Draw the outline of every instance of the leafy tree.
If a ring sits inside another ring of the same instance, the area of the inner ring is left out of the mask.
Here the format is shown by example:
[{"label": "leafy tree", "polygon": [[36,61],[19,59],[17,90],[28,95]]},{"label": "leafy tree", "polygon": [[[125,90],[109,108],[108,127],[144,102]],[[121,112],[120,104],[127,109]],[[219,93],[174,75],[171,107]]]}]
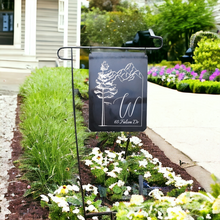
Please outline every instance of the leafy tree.
[{"label": "leafy tree", "polygon": [[90,0],[89,4],[89,8],[92,9],[93,7],[95,8],[99,8],[100,10],[113,11],[115,7],[115,6],[119,4],[120,0]]},{"label": "leafy tree", "polygon": [[[129,8],[125,9],[122,11],[116,11],[112,12],[100,11],[98,8],[91,11],[86,15],[85,24],[85,28],[83,37],[87,37],[90,45],[97,45],[120,46],[124,43],[129,40],[133,40],[134,37],[137,31],[142,30],[147,30],[147,25],[144,19],[144,15],[143,11],[139,10],[136,8]],[[81,38],[81,42],[86,42],[85,40]]]},{"label": "leafy tree", "polygon": [[194,33],[200,30],[206,30],[214,27],[215,25],[214,18],[212,12],[212,8],[218,0],[164,0],[164,3],[161,5],[155,5],[155,10],[149,10],[148,8],[148,13],[146,15],[146,20],[149,26],[155,31],[157,35],[161,35],[164,39],[164,42],[167,47],[169,47],[168,52],[170,59],[174,60],[177,59],[188,49],[190,36]]}]

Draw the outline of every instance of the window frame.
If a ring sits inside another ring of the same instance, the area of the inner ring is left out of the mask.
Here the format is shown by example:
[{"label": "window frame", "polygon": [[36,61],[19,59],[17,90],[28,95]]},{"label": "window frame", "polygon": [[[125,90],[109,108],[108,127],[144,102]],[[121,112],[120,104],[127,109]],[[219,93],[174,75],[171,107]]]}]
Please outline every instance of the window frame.
[{"label": "window frame", "polygon": [[58,31],[60,32],[64,32],[64,13],[65,9],[64,11],[65,5],[65,0],[59,0],[58,3]]}]

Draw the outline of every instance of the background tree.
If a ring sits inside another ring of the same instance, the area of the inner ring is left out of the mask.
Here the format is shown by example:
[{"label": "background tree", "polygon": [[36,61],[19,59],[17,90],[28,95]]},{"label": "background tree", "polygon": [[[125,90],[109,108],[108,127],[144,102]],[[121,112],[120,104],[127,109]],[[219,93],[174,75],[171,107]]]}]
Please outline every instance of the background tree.
[{"label": "background tree", "polygon": [[129,40],[133,40],[134,37],[137,31],[142,30],[147,30],[147,25],[145,20],[143,11],[135,7],[124,8],[124,9],[120,8],[121,11],[116,11],[110,12],[102,11],[97,8],[87,14],[84,23],[85,25],[83,35],[84,38],[81,38],[81,42],[88,42],[84,39],[86,36],[89,41],[89,45],[97,45],[120,46],[124,43]]},{"label": "background tree", "polygon": [[153,10],[148,8],[148,12],[146,15],[146,21],[151,28],[155,31],[157,35],[161,35],[164,39],[164,44],[168,51],[169,59],[174,60],[178,60],[180,56],[184,54],[186,50],[189,46],[189,40],[191,35],[196,32],[200,30],[209,30],[215,26],[214,18],[212,13],[213,7],[216,4],[217,0],[164,0],[164,3],[161,5],[155,5],[155,8]]},{"label": "background tree", "polygon": [[99,8],[100,10],[113,11],[115,7],[115,6],[119,4],[120,0],[90,0],[89,4],[89,8],[92,9],[93,7],[95,8]]}]

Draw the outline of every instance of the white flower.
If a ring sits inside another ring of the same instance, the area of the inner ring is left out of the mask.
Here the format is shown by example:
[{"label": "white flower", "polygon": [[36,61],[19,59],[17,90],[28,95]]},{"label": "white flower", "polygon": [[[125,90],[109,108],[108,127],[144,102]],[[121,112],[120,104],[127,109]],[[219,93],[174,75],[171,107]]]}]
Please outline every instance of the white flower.
[{"label": "white flower", "polygon": [[114,183],[110,185],[109,188],[112,189],[113,189],[113,187],[118,183]]},{"label": "white flower", "polygon": [[98,147],[94,147],[91,153],[90,154],[90,155],[94,154],[95,155],[100,153],[100,149]]},{"label": "white flower", "polygon": [[128,189],[126,190],[130,192],[132,188],[129,186],[125,187]]},{"label": "white flower", "polygon": [[86,203],[89,205],[93,204],[92,203],[89,199]]},{"label": "white flower", "polygon": [[47,202],[48,203],[49,202],[49,198],[48,197],[44,195],[39,195],[41,196],[41,200]]},{"label": "white flower", "polygon": [[140,205],[144,202],[144,197],[141,195],[132,195],[130,201],[131,204]]},{"label": "white flower", "polygon": [[117,140],[123,141],[127,141],[128,140],[124,135],[123,133],[122,136],[118,136],[118,139]]},{"label": "white flower", "polygon": [[162,192],[158,189],[155,189],[151,191],[148,195],[154,198],[155,199],[160,200],[162,196],[164,196]]},{"label": "white flower", "polygon": [[114,178],[118,177],[117,176],[113,171],[109,172],[106,172],[107,175],[110,176]]},{"label": "white flower", "polygon": [[144,174],[144,178],[146,178],[146,179],[150,177],[151,177],[151,173],[148,171]]},{"label": "white flower", "polygon": [[95,207],[94,205],[90,205],[87,207],[85,207],[85,210],[91,212],[98,212],[98,211]]},{"label": "white flower", "polygon": [[206,217],[206,219],[211,219],[211,218],[210,214],[207,214]]},{"label": "white flower", "polygon": [[157,158],[153,158],[152,161],[153,165],[154,164],[160,163],[158,164],[161,165],[161,163]]},{"label": "white flower", "polygon": [[99,217],[95,216],[91,218],[94,220],[98,220],[98,218]]},{"label": "white flower", "polygon": [[85,160],[85,165],[88,166],[92,165],[93,164],[91,160]]},{"label": "white flower", "polygon": [[125,196],[129,195],[129,191],[126,190],[124,193]]},{"label": "white flower", "polygon": [[137,138],[139,137],[133,136],[130,138],[130,142],[134,143],[135,145],[139,145],[141,143],[141,139]]},{"label": "white flower", "polygon": [[178,216],[182,217],[181,218],[181,219],[185,219],[187,216],[186,212],[179,206],[174,206],[176,207],[169,207],[167,210],[168,215],[168,219],[173,219],[177,217]]},{"label": "white flower", "polygon": [[146,158],[152,159],[153,157],[149,152],[143,149],[139,150],[144,154]]},{"label": "white flower", "polygon": [[103,158],[103,154],[101,153],[97,154],[96,155],[92,157],[92,161],[93,161],[99,164],[100,165],[102,165]]},{"label": "white flower", "polygon": [[105,152],[106,152],[108,157],[113,158],[117,157],[115,156],[117,155],[113,152],[108,151],[110,150],[105,150]]},{"label": "white flower", "polygon": [[82,186],[84,190],[85,190],[88,192],[94,191],[93,192],[96,196],[98,194],[98,190],[97,187],[94,186],[90,184],[86,184],[88,185],[84,185]]},{"label": "white flower", "polygon": [[148,162],[145,158],[143,161],[139,161],[139,166],[142,167],[142,166],[146,168],[146,166],[148,163]]},{"label": "white flower", "polygon": [[70,210],[69,206],[63,206],[62,208],[62,212],[69,212]]},{"label": "white flower", "polygon": [[167,201],[172,205],[170,206],[175,206],[176,204],[176,199],[177,198],[173,197],[164,196],[160,198],[160,201]]},{"label": "white flower", "polygon": [[106,173],[108,170],[108,168],[106,167],[102,170]]},{"label": "white flower", "polygon": [[77,208],[76,208],[72,211],[74,214],[78,214],[79,213],[79,209]]},{"label": "white flower", "polygon": [[163,219],[162,212],[158,211],[158,219]]},{"label": "white flower", "polygon": [[117,184],[119,187],[124,186],[125,182],[124,182],[120,180],[119,180]]},{"label": "white flower", "polygon": [[117,206],[118,207],[119,206],[119,202],[115,202],[113,205],[113,206]]},{"label": "white flower", "polygon": [[123,154],[125,154],[125,152],[123,151],[119,153],[115,153],[118,155],[118,160],[123,161],[124,159]]},{"label": "white flower", "polygon": [[68,185],[65,187],[69,190],[77,192],[80,190],[78,186],[76,185]]},{"label": "white flower", "polygon": [[124,169],[117,167],[115,167],[112,172],[116,172],[119,173]]},{"label": "white flower", "polygon": [[119,138],[118,140],[117,138],[116,143],[121,144],[121,140]]},{"label": "white flower", "polygon": [[55,192],[54,190],[54,194],[62,194],[60,193],[67,194],[68,192],[68,190],[66,186],[64,185],[62,186],[60,186]]},{"label": "white flower", "polygon": [[79,215],[77,215],[77,218],[80,220],[85,220],[85,218],[83,216]]}]

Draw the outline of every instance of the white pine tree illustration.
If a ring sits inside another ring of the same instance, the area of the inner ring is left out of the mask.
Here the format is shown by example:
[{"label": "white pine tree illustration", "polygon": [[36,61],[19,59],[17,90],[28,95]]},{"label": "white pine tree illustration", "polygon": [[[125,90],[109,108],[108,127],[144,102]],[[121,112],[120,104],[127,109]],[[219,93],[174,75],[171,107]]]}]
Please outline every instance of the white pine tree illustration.
[{"label": "white pine tree illustration", "polygon": [[116,95],[118,91],[118,89],[116,89],[116,84],[113,84],[114,81],[117,77],[118,76],[116,72],[111,70],[108,70],[109,66],[106,62],[105,60],[101,65],[101,66],[100,70],[103,71],[98,73],[98,77],[96,80],[97,85],[95,90],[94,91],[98,98],[102,99],[102,113],[101,122],[101,126],[104,126],[105,124],[105,104],[112,104],[104,101],[106,100],[104,99],[114,97],[115,93]]}]

